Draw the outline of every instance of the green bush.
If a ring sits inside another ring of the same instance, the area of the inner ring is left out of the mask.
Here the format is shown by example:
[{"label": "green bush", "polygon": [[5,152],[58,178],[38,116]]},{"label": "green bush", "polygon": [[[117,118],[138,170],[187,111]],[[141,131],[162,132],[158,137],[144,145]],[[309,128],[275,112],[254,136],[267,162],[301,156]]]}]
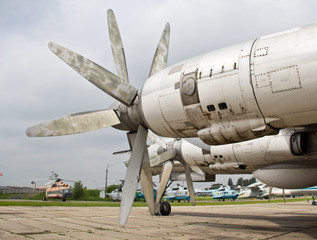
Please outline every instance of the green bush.
[{"label": "green bush", "polygon": [[122,184],[117,185],[113,184],[113,185],[108,186],[106,191],[107,193],[111,193],[113,190],[117,189],[122,188]]},{"label": "green bush", "polygon": [[77,181],[79,182],[75,182],[74,185],[73,189],[72,190],[73,194],[72,198],[75,199],[79,199],[83,197],[85,193],[85,191],[83,185],[81,181]]}]

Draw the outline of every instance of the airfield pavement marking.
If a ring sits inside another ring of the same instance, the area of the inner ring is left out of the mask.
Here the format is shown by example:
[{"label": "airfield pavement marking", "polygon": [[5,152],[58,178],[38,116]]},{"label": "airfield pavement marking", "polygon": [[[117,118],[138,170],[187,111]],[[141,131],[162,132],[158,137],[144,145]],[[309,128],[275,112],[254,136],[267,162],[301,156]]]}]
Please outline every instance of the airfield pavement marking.
[{"label": "airfield pavement marking", "polygon": [[304,202],[273,203],[237,205],[189,206],[173,206],[171,215],[158,217],[149,215],[147,207],[133,207],[127,226],[121,227],[118,222],[119,207],[34,207],[10,206],[0,207],[0,239],[34,239],[38,240],[53,239],[69,240],[78,239],[138,239],[159,239],[188,240],[215,239],[272,239],[276,240],[293,239],[317,239],[317,206]]}]

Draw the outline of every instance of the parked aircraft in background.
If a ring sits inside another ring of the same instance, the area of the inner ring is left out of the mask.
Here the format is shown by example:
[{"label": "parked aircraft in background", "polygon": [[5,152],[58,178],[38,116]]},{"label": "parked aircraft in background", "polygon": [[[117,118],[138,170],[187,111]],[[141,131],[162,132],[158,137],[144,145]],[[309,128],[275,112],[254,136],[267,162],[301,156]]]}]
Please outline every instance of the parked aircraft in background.
[{"label": "parked aircraft in background", "polygon": [[198,196],[213,196],[214,192],[218,190],[216,189],[206,189],[208,190],[203,190],[195,191],[195,195]]},{"label": "parked aircraft in background", "polygon": [[[108,10],[108,24],[111,44],[118,75],[114,74],[97,64],[57,44],[50,42],[49,47],[54,53],[94,85],[120,102],[111,109],[73,114],[27,128],[27,135],[31,137],[56,136],[90,131],[110,126],[129,132],[128,139],[132,150],[124,184],[120,212],[120,224],[125,225],[130,212],[137,187],[140,171],[143,191],[151,214],[154,215],[159,204],[154,202],[152,179],[146,144],[148,129],[161,136],[177,138],[195,138],[204,142],[203,150],[197,147],[195,152],[189,152],[189,157],[200,152],[201,159],[192,162],[199,162],[199,167],[206,169],[205,173],[222,172],[229,173],[252,172],[257,178],[271,186],[284,187],[308,187],[316,184],[317,172],[316,158],[317,146],[316,130],[317,126],[317,80],[317,26],[313,25],[262,37],[204,54],[167,67],[170,30],[169,24],[166,25],[156,50],[148,78],[139,91],[129,83],[123,46],[115,17],[112,10]],[[191,197],[194,193],[188,162],[181,162],[184,166],[188,189]],[[163,175],[169,172],[170,163],[164,163]],[[269,137],[280,132],[276,138]]]},{"label": "parked aircraft in background", "polygon": [[122,188],[119,188],[114,190],[110,193],[106,193],[106,197],[107,197],[111,198],[114,202],[119,201],[121,201],[122,193]]},{"label": "parked aircraft in background", "polygon": [[66,201],[66,199],[72,197],[72,190],[69,186],[68,184],[64,183],[62,179],[58,178],[51,184],[47,184],[41,187],[38,187],[36,182],[32,181],[31,184],[34,184],[36,189],[39,190],[45,190],[45,197],[43,197],[43,201],[45,201],[49,199],[62,199],[62,201]]},{"label": "parked aircraft in background", "polygon": [[185,201],[189,202],[190,200],[189,192],[187,187],[183,187],[183,186],[178,185],[167,189],[166,190],[166,195],[165,200],[168,201],[176,201],[180,202],[181,201]]},{"label": "parked aircraft in background", "polygon": [[260,198],[262,196],[263,188],[268,186],[260,182],[256,182],[256,183],[251,184],[245,187],[240,187],[239,198]]},{"label": "parked aircraft in background", "polygon": [[237,199],[239,195],[239,192],[237,190],[233,189],[232,189],[228,186],[222,186],[213,193],[212,198],[212,199],[216,199],[225,201],[225,199],[232,199],[233,201]]},{"label": "parked aircraft in background", "polygon": [[[290,197],[301,196],[306,195],[317,196],[317,186],[312,187],[299,189],[284,189],[284,194],[286,197]],[[270,196],[283,196],[283,189],[275,188],[273,187],[271,191],[271,193],[269,193],[269,187],[266,187],[262,189],[262,194],[263,198],[268,198],[270,194]]]},{"label": "parked aircraft in background", "polygon": [[[142,190],[138,191],[136,193],[135,199],[138,200],[143,200],[145,203],[146,200],[143,192],[142,191]],[[153,189],[154,199],[156,198],[157,190],[155,189]]]},{"label": "parked aircraft in background", "polygon": [[[119,188],[114,190],[110,193],[106,193],[106,197],[107,197],[111,198],[114,202],[119,201],[121,201],[122,195],[122,188]],[[143,199],[145,202],[145,198],[143,193],[141,192],[143,191],[137,191],[135,195],[135,199],[138,200],[139,200]],[[156,190],[154,190],[154,198],[156,195]]]},{"label": "parked aircraft in background", "polygon": [[301,196],[306,195],[317,196],[317,186],[309,187],[310,188],[292,189],[284,189],[284,193],[283,194],[283,189],[272,187],[271,188],[266,184],[260,183],[262,182],[256,182],[258,183],[251,184],[241,189],[239,194],[239,198],[268,198],[271,196],[283,196],[290,197]]}]

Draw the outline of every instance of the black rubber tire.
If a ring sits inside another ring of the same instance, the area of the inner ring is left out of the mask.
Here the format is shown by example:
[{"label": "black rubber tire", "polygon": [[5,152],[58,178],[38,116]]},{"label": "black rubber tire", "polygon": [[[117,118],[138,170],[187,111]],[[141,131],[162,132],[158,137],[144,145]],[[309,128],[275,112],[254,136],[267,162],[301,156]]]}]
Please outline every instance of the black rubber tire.
[{"label": "black rubber tire", "polygon": [[62,197],[62,201],[65,202],[66,200],[65,196],[63,199]]},{"label": "black rubber tire", "polygon": [[46,201],[47,200],[46,197],[42,197],[44,198],[41,200]]},{"label": "black rubber tire", "polygon": [[163,216],[168,216],[170,214],[171,210],[171,204],[170,206],[169,202],[165,201],[161,203],[160,204],[160,214]]}]

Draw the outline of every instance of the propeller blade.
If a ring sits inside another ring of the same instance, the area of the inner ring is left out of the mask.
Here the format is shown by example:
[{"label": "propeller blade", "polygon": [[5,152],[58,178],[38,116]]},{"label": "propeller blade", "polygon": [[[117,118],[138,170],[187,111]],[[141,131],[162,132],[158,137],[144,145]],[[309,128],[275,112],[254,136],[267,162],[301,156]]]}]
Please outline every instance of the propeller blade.
[{"label": "propeller blade", "polygon": [[137,94],[137,89],[111,72],[90,60],[78,54],[55,43],[51,42],[50,41],[49,46],[50,50],[56,54],[61,59],[89,81],[100,89],[127,106],[131,105]]},{"label": "propeller blade", "polygon": [[38,137],[57,136],[73,134],[81,133],[95,130],[107,127],[116,125],[120,123],[120,121],[117,115],[114,110],[98,110],[100,111],[95,111],[79,113],[69,115],[52,120],[29,127],[26,131],[27,137]]},{"label": "propeller blade", "polygon": [[128,75],[126,61],[123,45],[121,37],[117,23],[114,13],[112,9],[108,9],[107,13],[109,34],[111,45],[113,55],[116,67],[119,77],[123,80],[128,83]]},{"label": "propeller blade", "polygon": [[159,136],[155,134],[151,131],[149,130],[148,136],[151,141],[157,144],[162,147],[162,148],[167,149],[167,145],[165,141]]},{"label": "propeller blade", "polygon": [[204,175],[204,172],[197,166],[191,165],[193,166],[189,166],[193,171],[200,175]]},{"label": "propeller blade", "polygon": [[166,68],[167,64],[168,54],[169,47],[170,31],[170,26],[168,22],[165,27],[161,36],[161,38],[158,45],[152,62],[151,69],[149,75],[149,77],[158,72]]},{"label": "propeller blade", "polygon": [[195,206],[195,197],[193,185],[192,179],[190,173],[188,164],[184,162],[185,172],[187,184],[187,186],[189,193],[192,205]]},{"label": "propeller blade", "polygon": [[164,163],[162,173],[160,182],[159,187],[157,192],[156,201],[156,205],[157,207],[160,202],[165,190],[169,179],[173,168],[173,163],[172,161],[168,161]]},{"label": "propeller blade", "polygon": [[142,163],[143,157],[147,146],[146,144],[147,134],[147,130],[141,125],[139,125],[138,130],[136,134],[130,134],[129,136],[131,139],[135,137],[133,142],[133,146],[125,178],[122,195],[120,207],[120,211],[119,222],[121,225],[125,225],[129,216],[134,199],[138,183],[138,180]]},{"label": "propeller blade", "polygon": [[147,148],[146,148],[144,152],[141,174],[141,184],[144,195],[146,201],[151,215],[154,215],[155,211],[154,193],[153,190],[153,183],[151,170],[148,153]]},{"label": "propeller blade", "polygon": [[152,167],[156,166],[164,162],[173,158],[177,155],[177,150],[175,149],[167,149],[167,150],[157,154],[153,155],[150,160],[151,166]]}]

